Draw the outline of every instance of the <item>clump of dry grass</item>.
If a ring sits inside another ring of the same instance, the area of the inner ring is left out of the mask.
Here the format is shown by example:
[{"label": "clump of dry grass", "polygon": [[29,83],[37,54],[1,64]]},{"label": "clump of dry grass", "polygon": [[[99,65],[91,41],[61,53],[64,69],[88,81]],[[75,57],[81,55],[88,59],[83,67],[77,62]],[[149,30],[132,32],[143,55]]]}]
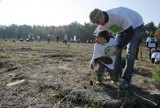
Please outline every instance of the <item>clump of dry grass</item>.
[{"label": "clump of dry grass", "polygon": [[11,56],[9,54],[0,52],[0,58],[10,58]]},{"label": "clump of dry grass", "polygon": [[153,77],[154,80],[160,83],[160,69],[157,69],[152,71]]},{"label": "clump of dry grass", "polygon": [[42,62],[38,59],[33,59],[32,62],[33,65],[40,65],[41,63]]}]

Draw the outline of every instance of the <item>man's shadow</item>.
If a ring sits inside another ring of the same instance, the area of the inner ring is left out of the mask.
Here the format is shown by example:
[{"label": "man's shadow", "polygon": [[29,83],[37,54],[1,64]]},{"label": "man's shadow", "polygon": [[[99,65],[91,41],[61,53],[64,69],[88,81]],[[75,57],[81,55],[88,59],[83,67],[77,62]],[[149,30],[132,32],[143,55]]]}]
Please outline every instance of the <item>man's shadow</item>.
[{"label": "man's shadow", "polygon": [[[145,108],[160,108],[160,94],[152,94],[146,90],[145,90],[142,88],[135,85],[131,84],[128,89],[124,90],[117,89],[119,88],[117,86],[117,88],[112,84],[103,84],[102,87],[103,87],[103,91],[109,96],[116,100],[121,100],[122,104],[124,101],[127,105],[128,104],[133,107],[133,106],[140,108],[144,107],[145,105]],[[149,72],[145,72],[134,70],[133,75],[137,75],[136,74],[141,76],[151,78],[152,76],[153,75]],[[127,107],[131,108],[128,106],[127,106]]]},{"label": "man's shadow", "polygon": [[143,90],[143,89],[131,84],[128,89],[124,90],[122,90],[118,89],[113,86],[109,84],[103,84],[102,87],[103,87],[103,91],[109,96],[113,99],[115,100],[115,104],[116,102],[116,100],[121,100],[121,104],[123,104],[123,107],[130,108],[143,108],[141,107],[150,108],[160,108],[160,95],[156,94],[151,94],[148,92]]}]

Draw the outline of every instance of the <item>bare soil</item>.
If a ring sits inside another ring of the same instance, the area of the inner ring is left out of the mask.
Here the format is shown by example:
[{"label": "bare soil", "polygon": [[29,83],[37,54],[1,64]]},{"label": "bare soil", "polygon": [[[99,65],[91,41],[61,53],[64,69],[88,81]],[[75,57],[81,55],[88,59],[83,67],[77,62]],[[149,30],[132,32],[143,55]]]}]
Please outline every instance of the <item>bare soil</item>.
[{"label": "bare soil", "polygon": [[[148,58],[148,54],[145,48],[141,47],[140,51],[142,51],[142,57],[139,56],[139,60],[136,60],[132,80],[130,87],[126,90],[122,91],[118,89],[118,84],[112,82],[109,78],[105,78],[109,76],[106,73],[104,80],[104,84],[99,86],[95,84],[95,79],[94,70],[89,70],[89,63],[92,56],[93,44],[79,43],[69,43],[66,45],[61,42],[57,43],[52,41],[49,45],[47,42],[6,42],[0,41],[0,52],[9,56],[9,58],[0,58],[0,108],[160,108],[160,84],[152,79],[152,70],[160,67],[158,64],[151,64]],[[14,82],[18,82],[17,84]]]}]

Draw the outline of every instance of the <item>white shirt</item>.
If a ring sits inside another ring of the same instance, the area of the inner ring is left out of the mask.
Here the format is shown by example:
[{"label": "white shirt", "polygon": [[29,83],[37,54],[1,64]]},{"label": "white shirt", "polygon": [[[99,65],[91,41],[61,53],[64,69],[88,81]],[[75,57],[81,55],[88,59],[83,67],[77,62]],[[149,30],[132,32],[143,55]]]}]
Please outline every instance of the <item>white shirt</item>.
[{"label": "white shirt", "polygon": [[77,42],[75,41],[77,41],[76,36],[74,36],[73,41]]},{"label": "white shirt", "polygon": [[158,41],[156,37],[148,37],[146,41],[147,42],[153,42],[151,41],[156,42]]},{"label": "white shirt", "polygon": [[[110,41],[104,45],[102,45],[96,42],[94,46],[94,49],[92,58],[90,63],[91,65],[94,61],[94,59],[105,56],[107,56],[111,57],[113,61],[112,64],[103,64],[106,65],[108,68],[113,69],[114,69],[114,65],[115,57],[113,54],[114,51],[116,50],[114,46],[118,45],[117,44],[117,43],[114,38],[110,38]],[[106,52],[106,50],[110,49],[109,50],[111,51]]]},{"label": "white shirt", "polygon": [[154,52],[151,57],[151,58],[155,58],[155,61],[153,62],[159,62],[160,60],[160,52]]},{"label": "white shirt", "polygon": [[148,46],[149,48],[153,48],[156,47],[156,42],[158,41],[156,37],[148,37],[146,41],[146,44],[148,41]]},{"label": "white shirt", "polygon": [[143,20],[141,16],[142,15],[140,15],[136,12],[127,8],[121,7],[117,7],[119,8],[115,8],[110,10],[105,11],[108,13],[109,19],[109,21],[103,26],[107,26],[105,27],[101,26],[100,24],[99,27],[99,28],[103,30],[103,28],[105,28],[111,32],[114,33],[120,33],[125,30],[131,26],[132,26],[134,30],[137,26],[138,27],[143,24]]},{"label": "white shirt", "polygon": [[65,34],[64,39],[66,42],[68,39],[68,38]]}]

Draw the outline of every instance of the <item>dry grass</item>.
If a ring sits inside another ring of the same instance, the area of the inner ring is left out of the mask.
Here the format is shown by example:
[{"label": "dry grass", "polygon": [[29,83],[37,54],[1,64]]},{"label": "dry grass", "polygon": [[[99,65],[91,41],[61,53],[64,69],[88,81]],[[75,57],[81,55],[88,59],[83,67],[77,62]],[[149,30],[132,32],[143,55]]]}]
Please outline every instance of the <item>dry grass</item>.
[{"label": "dry grass", "polygon": [[[147,105],[148,107],[152,105],[155,106],[155,104],[149,102],[147,103],[140,102],[137,97],[133,94],[136,93],[152,101],[157,104],[160,102],[156,99],[160,94],[158,86],[154,86],[154,81],[151,74],[152,70],[160,68],[158,64],[151,64],[148,59],[148,55],[147,50],[143,47],[142,51],[143,56],[139,60],[135,62],[135,70],[131,87],[125,94],[119,93],[117,85],[110,82],[110,80],[105,80],[105,84],[101,86],[90,85],[91,78],[94,82],[94,71],[89,70],[89,64],[92,54],[93,48],[93,44],[79,43],[68,43],[71,45],[66,45],[61,42],[57,43],[52,41],[49,45],[47,42],[5,42],[1,41],[0,44],[0,53],[5,53],[5,55],[10,55],[10,58],[0,58],[0,98],[0,107],[10,107],[15,108],[19,107],[36,108],[85,108],[98,108],[107,107],[116,108],[121,106],[126,107],[129,103],[130,107],[137,107],[136,105],[144,106]],[[8,88],[5,86],[8,84],[22,79],[26,79],[26,83],[15,86]]]}]

